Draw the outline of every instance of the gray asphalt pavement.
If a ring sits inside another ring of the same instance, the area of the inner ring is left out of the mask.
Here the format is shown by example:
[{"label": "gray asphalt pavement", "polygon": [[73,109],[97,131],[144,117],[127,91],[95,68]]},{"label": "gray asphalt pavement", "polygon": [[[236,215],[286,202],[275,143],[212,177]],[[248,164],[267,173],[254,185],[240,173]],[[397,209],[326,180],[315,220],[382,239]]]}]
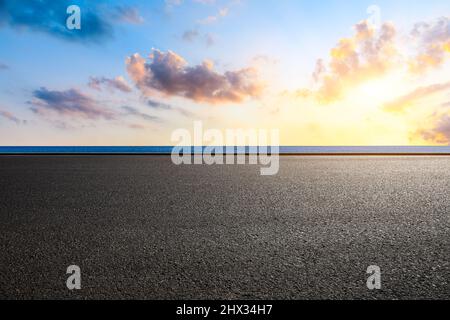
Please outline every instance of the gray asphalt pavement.
[{"label": "gray asphalt pavement", "polygon": [[[48,298],[69,299],[450,299],[450,157],[282,157],[278,176],[260,177],[258,166],[175,166],[164,156],[0,156],[0,299]],[[81,267],[82,290],[70,292],[66,287],[66,268],[73,264]],[[366,286],[366,268],[371,265],[381,266],[382,290],[369,291]]]}]

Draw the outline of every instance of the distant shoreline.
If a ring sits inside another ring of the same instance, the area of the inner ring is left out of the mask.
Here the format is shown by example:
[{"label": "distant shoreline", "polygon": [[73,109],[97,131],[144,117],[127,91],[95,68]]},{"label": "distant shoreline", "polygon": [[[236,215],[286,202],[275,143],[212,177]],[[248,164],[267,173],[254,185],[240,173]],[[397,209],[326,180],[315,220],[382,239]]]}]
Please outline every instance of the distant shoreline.
[{"label": "distant shoreline", "polygon": [[160,156],[171,155],[173,151],[175,153],[196,155],[201,154],[208,154],[227,155],[256,155],[269,153],[278,154],[281,156],[450,156],[450,146],[283,146],[265,147],[245,146],[247,147],[207,146],[198,147],[190,146],[179,147],[167,146],[0,146],[0,155],[52,155],[56,156],[63,155],[103,155],[107,156],[116,155],[147,155]]},{"label": "distant shoreline", "polygon": [[[0,152],[0,156],[170,156],[172,153],[4,153]],[[450,153],[279,153],[278,156],[450,156]],[[236,156],[241,155],[245,155],[240,153],[223,153],[217,155],[232,155]],[[252,153],[253,154],[246,153],[245,156],[258,155],[260,154]],[[202,155],[200,154],[192,154],[192,156],[197,155]]]}]

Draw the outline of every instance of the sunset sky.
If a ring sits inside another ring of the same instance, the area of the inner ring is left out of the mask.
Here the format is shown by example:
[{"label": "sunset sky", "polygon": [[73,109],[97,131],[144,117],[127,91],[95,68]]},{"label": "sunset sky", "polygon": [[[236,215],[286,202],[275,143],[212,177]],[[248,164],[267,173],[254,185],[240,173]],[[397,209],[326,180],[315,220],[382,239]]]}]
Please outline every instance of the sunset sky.
[{"label": "sunset sky", "polygon": [[[281,145],[329,146],[336,145],[450,145],[450,2],[446,0],[412,1],[341,1],[256,0],[52,1],[0,0],[0,145],[171,145],[171,133],[178,128],[192,129],[193,121],[201,120],[206,128],[280,129]],[[66,7],[76,3],[81,9],[81,30],[68,30]]]}]

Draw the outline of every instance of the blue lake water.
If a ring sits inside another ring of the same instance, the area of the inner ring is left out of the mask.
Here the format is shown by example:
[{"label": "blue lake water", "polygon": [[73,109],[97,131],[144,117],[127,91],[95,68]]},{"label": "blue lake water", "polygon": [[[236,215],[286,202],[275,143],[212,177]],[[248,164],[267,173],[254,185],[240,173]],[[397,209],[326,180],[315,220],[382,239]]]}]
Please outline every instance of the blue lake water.
[{"label": "blue lake water", "polygon": [[[40,146],[27,147],[23,146],[18,147],[14,146],[5,146],[0,148],[0,154],[171,154],[173,146],[144,146],[140,147],[132,146],[115,147],[105,146],[88,147],[74,146],[62,146],[58,147]],[[280,149],[280,154],[327,154],[352,154],[356,153],[371,154],[385,153],[400,154],[404,153],[406,154],[417,153],[430,154],[450,154],[450,146],[441,147],[429,146],[341,146],[328,147],[326,146],[282,146]],[[235,149],[232,152],[242,153],[242,149]],[[249,147],[245,147],[245,152],[249,152]],[[195,150],[192,146],[191,151]]]}]

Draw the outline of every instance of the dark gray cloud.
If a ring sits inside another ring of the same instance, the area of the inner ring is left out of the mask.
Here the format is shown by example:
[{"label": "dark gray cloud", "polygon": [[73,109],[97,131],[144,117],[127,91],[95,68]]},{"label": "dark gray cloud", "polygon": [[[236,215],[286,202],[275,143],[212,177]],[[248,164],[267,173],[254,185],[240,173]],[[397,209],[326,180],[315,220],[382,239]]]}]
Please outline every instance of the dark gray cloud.
[{"label": "dark gray cloud", "polygon": [[197,116],[192,112],[182,108],[170,105],[170,104],[165,103],[149,99],[148,101],[147,99],[147,105],[155,109],[164,110],[171,110],[179,113],[184,116],[189,118],[193,118]]},{"label": "dark gray cloud", "polygon": [[[108,6],[103,6],[104,1],[60,0],[29,0],[25,1],[11,0],[0,0],[0,27],[5,26],[9,26],[13,28],[24,29],[41,32],[67,40],[71,41],[94,42],[112,38],[113,34],[113,24],[117,21],[121,21],[131,23],[136,23],[140,17],[136,9],[129,7],[114,7],[113,12],[107,10]],[[69,16],[66,11],[69,5],[78,5],[81,10],[81,30],[69,30],[66,26],[66,21]]]},{"label": "dark gray cloud", "polygon": [[165,109],[167,110],[172,109],[172,106],[168,104],[159,102],[154,100],[149,99],[148,101],[147,99],[147,104],[151,107],[157,109]]},{"label": "dark gray cloud", "polygon": [[182,57],[173,52],[169,51],[165,53],[158,50],[153,50],[149,62],[138,54],[133,55],[127,59],[127,70],[130,77],[143,94],[150,97],[157,93],[167,96],[177,96],[184,97],[199,102],[205,102],[213,104],[234,103],[238,103],[243,101],[248,98],[257,97],[261,94],[264,86],[262,82],[258,80],[257,70],[253,68],[247,68],[236,71],[227,71],[222,74],[215,71],[212,62],[206,60],[203,64],[191,67],[187,63]]},{"label": "dark gray cloud", "polygon": [[50,113],[76,118],[93,119],[99,119],[101,118],[110,120],[115,118],[115,113],[99,105],[97,101],[83,93],[75,89],[71,89],[64,91],[52,91],[43,87],[33,92],[33,100],[29,103],[32,105],[31,110],[37,114],[46,116]]},{"label": "dark gray cloud", "polygon": [[196,30],[188,30],[183,33],[182,38],[183,40],[188,42],[192,42],[198,38],[199,34],[200,33]]},{"label": "dark gray cloud", "polygon": [[102,90],[102,86],[106,86],[108,89],[112,91],[117,90],[127,93],[131,92],[132,90],[131,88],[123,77],[120,76],[113,79],[111,79],[104,77],[91,77],[88,86],[92,88],[100,91]]},{"label": "dark gray cloud", "polygon": [[[161,118],[140,111],[139,109],[126,105],[116,109],[110,109],[102,106],[100,102],[76,89],[71,89],[62,91],[50,90],[44,87],[34,91],[32,101],[28,102],[31,106],[31,110],[35,113],[51,123],[56,127],[62,129],[73,129],[94,124],[93,122],[84,120],[107,120],[114,124],[121,126],[125,125],[130,128],[137,129],[142,129],[146,127],[138,123],[130,125],[124,120],[129,117],[150,122],[160,122]],[[16,118],[9,114],[0,112],[0,116],[6,117],[10,120],[17,122]]]},{"label": "dark gray cloud", "polygon": [[134,116],[140,118],[144,120],[153,122],[154,121],[158,121],[159,119],[158,117],[152,116],[145,113],[141,112],[135,108],[128,106],[122,106],[122,108],[125,112],[125,115],[129,115]]},{"label": "dark gray cloud", "polygon": [[9,66],[0,62],[0,70],[5,70],[9,69]]},{"label": "dark gray cloud", "polygon": [[211,33],[209,33],[201,34],[198,30],[192,29],[194,30],[189,30],[185,31],[182,35],[182,39],[185,41],[190,43],[195,42],[198,40],[202,40],[207,47],[213,46],[216,42],[215,36]]}]

